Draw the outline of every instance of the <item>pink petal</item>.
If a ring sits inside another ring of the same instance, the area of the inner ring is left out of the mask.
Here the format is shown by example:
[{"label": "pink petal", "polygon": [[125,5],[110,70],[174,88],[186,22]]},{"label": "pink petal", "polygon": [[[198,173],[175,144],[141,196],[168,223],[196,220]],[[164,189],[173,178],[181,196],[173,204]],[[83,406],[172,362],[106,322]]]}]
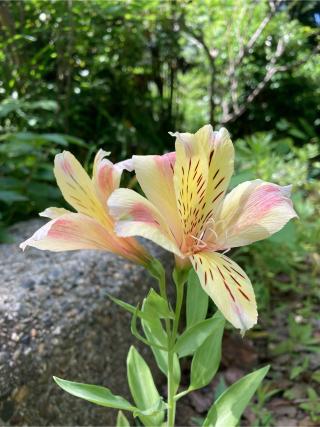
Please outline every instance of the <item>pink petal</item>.
[{"label": "pink petal", "polygon": [[34,233],[32,237],[19,245],[24,250],[28,245],[43,250],[48,250],[56,252],[83,249],[91,249],[108,251],[112,252],[136,262],[143,264],[147,262],[147,255],[143,248],[132,239],[121,239],[114,234],[110,234],[101,224],[94,219],[79,213],[68,213],[50,221]]},{"label": "pink petal", "polygon": [[173,152],[159,156],[155,155],[143,156],[133,156],[133,163],[137,178],[140,185],[147,198],[161,214],[163,218],[165,218],[168,226],[177,241],[177,245],[181,244],[183,238],[182,229],[178,212],[174,187],[173,180],[173,176],[176,157],[175,153]]},{"label": "pink petal", "polygon": [[93,171],[93,175],[92,179],[97,195],[99,198],[102,205],[105,206],[108,198],[115,189],[119,187],[123,168],[115,165],[108,159],[104,157],[109,154],[103,150],[99,150],[95,157]]},{"label": "pink petal", "polygon": [[216,231],[219,236],[219,243],[221,248],[237,247],[249,244],[253,242],[267,238],[278,231],[291,219],[297,216],[292,204],[290,197],[291,186],[282,187],[278,185],[258,180],[245,182],[239,185],[228,194],[223,203],[222,209],[220,213],[220,224]]},{"label": "pink petal", "polygon": [[132,190],[122,188],[113,192],[108,200],[109,212],[116,222],[115,229],[118,235],[123,237],[138,236],[144,237],[156,243],[179,256],[183,256],[182,255],[176,243],[176,239],[167,224],[165,219],[153,204],[142,196]]}]

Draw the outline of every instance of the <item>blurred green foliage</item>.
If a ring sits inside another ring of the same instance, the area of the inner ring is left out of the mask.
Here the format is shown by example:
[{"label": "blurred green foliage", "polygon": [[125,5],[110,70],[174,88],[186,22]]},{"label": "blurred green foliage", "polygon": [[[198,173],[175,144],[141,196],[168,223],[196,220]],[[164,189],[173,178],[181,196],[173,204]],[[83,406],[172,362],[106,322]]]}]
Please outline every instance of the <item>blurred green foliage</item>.
[{"label": "blurred green foliage", "polygon": [[[270,303],[270,295],[273,287],[280,287],[284,292],[293,287],[299,279],[294,268],[308,269],[312,278],[312,270],[310,265],[306,265],[305,255],[316,253],[319,249],[320,221],[320,163],[319,159],[320,149],[319,141],[315,136],[310,139],[305,133],[306,143],[301,147],[294,146],[294,138],[288,136],[277,140],[272,132],[258,132],[247,138],[236,140],[237,154],[237,174],[232,178],[231,185],[235,186],[241,182],[257,178],[285,185],[292,182],[293,202],[300,219],[291,221],[279,232],[267,240],[256,243],[247,247],[236,249],[235,258],[241,263],[245,264],[250,276],[255,278],[255,282],[261,285],[257,287],[258,299],[269,308]],[[295,127],[287,130],[287,135],[294,132]],[[283,284],[281,275],[287,276]],[[319,261],[315,260],[314,270]]]},{"label": "blurred green foliage", "polygon": [[263,0],[259,2],[244,0],[96,0],[88,2],[70,0],[66,1],[30,0],[0,2],[0,207],[2,227],[35,214],[48,205],[60,203],[60,195],[54,184],[52,165],[54,155],[64,149],[71,149],[86,165],[100,146],[112,153],[112,160],[119,160],[134,154],[162,153],[173,148],[173,140],[168,134],[169,130],[193,131],[209,121],[215,126],[225,125],[237,141],[241,172],[235,180],[250,179],[257,176],[279,182],[306,185],[313,179],[309,172],[310,160],[319,142],[316,135],[319,127],[319,85],[320,71],[318,50],[317,1],[300,2],[279,0]]}]

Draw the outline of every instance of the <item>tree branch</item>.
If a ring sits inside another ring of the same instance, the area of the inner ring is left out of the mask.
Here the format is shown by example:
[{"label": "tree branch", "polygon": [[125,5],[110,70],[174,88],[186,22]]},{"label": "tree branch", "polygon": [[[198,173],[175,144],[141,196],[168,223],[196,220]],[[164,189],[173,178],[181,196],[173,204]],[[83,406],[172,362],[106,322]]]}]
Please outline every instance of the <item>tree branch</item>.
[{"label": "tree branch", "polygon": [[[270,61],[266,67],[266,72],[263,78],[257,85],[250,93],[246,98],[240,108],[236,112],[234,109],[233,113],[223,114],[221,122],[225,124],[234,121],[244,114],[248,107],[265,88],[274,75],[279,72],[285,72],[291,70],[300,66],[306,63],[315,53],[319,52],[320,48],[318,45],[307,57],[300,60],[298,60],[286,65],[276,65],[277,60],[282,56],[285,51],[285,44],[283,39],[279,39],[275,52]],[[226,112],[226,108],[224,107],[224,108]]]},{"label": "tree branch", "polygon": [[259,24],[256,30],[252,35],[247,44],[241,47],[239,54],[234,63],[235,68],[240,65],[244,58],[250,51],[254,46],[263,32],[276,13],[278,9],[282,2],[282,0],[275,0],[269,3],[270,5],[270,11]]}]

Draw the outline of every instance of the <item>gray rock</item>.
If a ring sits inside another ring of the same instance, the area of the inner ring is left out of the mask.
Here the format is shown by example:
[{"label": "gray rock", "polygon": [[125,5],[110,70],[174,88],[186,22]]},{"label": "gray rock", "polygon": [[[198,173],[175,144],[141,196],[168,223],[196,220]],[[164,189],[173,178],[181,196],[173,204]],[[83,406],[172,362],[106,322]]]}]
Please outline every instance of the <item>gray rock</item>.
[{"label": "gray rock", "polygon": [[[102,408],[71,396],[59,389],[52,380],[52,375],[71,380],[108,386],[113,392],[130,398],[126,381],[126,356],[129,346],[133,343],[138,346],[143,355],[152,363],[149,351],[130,336],[130,316],[107,298],[108,293],[134,304],[140,302],[151,285],[157,285],[143,268],[132,264],[109,253],[92,251],[82,251],[62,253],[52,253],[29,248],[23,253],[16,244],[0,245],[1,278],[0,283],[0,425],[54,425],[83,426],[114,425],[117,411]],[[17,243],[30,236],[42,223],[39,219],[15,225],[11,230]],[[148,245],[152,253],[167,264],[171,262],[171,256],[156,247]],[[160,388],[164,378],[160,375],[156,379]]]}]

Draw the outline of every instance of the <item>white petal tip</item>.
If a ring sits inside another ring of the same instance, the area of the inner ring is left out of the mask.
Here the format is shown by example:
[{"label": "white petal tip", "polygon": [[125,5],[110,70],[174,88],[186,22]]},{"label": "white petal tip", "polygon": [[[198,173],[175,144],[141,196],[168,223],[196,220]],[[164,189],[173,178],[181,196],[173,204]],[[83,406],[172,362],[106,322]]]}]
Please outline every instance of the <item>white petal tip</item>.
[{"label": "white petal tip", "polygon": [[20,243],[19,248],[23,250],[21,251],[24,251],[28,245],[27,241]]},{"label": "white petal tip", "polygon": [[102,158],[110,155],[111,154],[110,150],[109,152],[102,150],[104,149],[99,149],[97,154]]},{"label": "white petal tip", "polygon": [[169,131],[168,134],[173,137],[177,137],[179,133],[177,132],[175,132]]},{"label": "white petal tip", "polygon": [[115,164],[115,168],[116,167],[121,171],[126,170],[130,172],[132,172],[134,169],[134,163],[132,158],[130,158]]}]

